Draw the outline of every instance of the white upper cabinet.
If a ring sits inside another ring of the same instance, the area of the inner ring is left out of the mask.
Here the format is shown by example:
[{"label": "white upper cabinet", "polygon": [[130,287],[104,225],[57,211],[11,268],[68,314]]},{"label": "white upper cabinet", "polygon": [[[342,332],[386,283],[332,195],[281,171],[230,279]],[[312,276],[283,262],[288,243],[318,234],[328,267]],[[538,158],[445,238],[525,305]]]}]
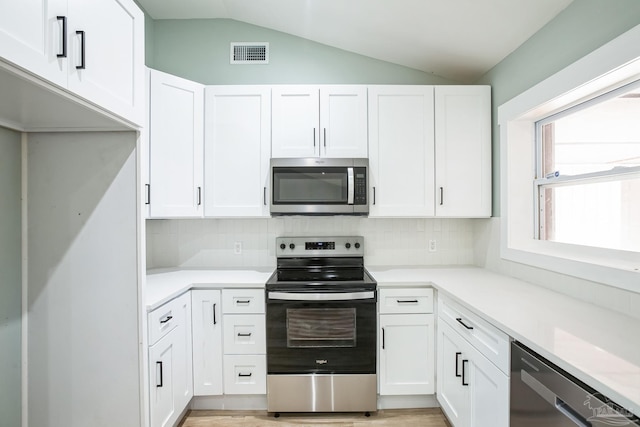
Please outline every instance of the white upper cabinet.
[{"label": "white upper cabinet", "polygon": [[205,216],[224,217],[236,216],[249,217],[269,216],[268,199],[271,118],[270,103],[271,94],[269,86],[208,86],[205,91],[205,104],[206,108],[204,161],[205,167]]},{"label": "white upper cabinet", "polygon": [[434,86],[385,86],[369,86],[369,149],[370,171],[370,217],[425,217],[434,216]]},{"label": "white upper cabinet", "polygon": [[435,215],[442,217],[491,217],[491,147],[490,86],[435,86],[435,148],[436,196]]},{"label": "white upper cabinet", "polygon": [[167,218],[172,217],[198,217],[203,215],[203,162],[204,118],[204,86],[197,83],[164,73],[152,70],[150,78],[150,127],[149,131],[150,147],[150,186],[149,191],[150,213],[151,217]]},{"label": "white upper cabinet", "polygon": [[367,86],[338,85],[334,86],[293,86],[274,86],[272,90],[272,147],[271,156],[275,158],[284,157],[367,157]]},{"label": "white upper cabinet", "polygon": [[89,2],[81,0],[27,0],[18,2],[7,0],[0,0],[2,12],[0,16],[0,57],[46,80],[72,92],[76,95],[134,124],[142,126],[144,122],[144,15],[132,0],[96,0]]},{"label": "white upper cabinet", "polygon": [[66,30],[68,26],[67,5],[67,0],[0,0],[0,57],[63,87],[67,85],[67,67],[69,54]]}]

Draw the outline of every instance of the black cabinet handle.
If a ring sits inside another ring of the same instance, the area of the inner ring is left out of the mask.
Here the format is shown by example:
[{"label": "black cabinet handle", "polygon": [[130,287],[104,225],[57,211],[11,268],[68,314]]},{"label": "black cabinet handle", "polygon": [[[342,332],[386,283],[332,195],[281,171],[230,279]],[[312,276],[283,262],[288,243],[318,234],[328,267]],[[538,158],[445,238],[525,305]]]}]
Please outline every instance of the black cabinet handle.
[{"label": "black cabinet handle", "polygon": [[150,184],[145,184],[146,192],[146,199],[145,203],[146,205],[150,205]]},{"label": "black cabinet handle", "polygon": [[376,188],[375,186],[371,188],[373,188],[373,203],[371,204],[375,205],[376,203]]},{"label": "black cabinet handle", "polygon": [[459,356],[463,353],[459,352],[456,352],[455,357],[455,376],[457,377],[461,377],[461,375],[459,372],[458,365],[459,367]]},{"label": "black cabinet handle", "polygon": [[238,376],[241,377],[251,377],[252,375],[252,373],[247,374],[239,373],[238,372]]},{"label": "black cabinet handle", "polygon": [[170,321],[173,317],[174,316],[169,315],[164,318],[165,319],[160,320],[160,323],[163,324],[164,324]]},{"label": "black cabinet handle", "polygon": [[85,32],[81,30],[76,30],[76,34],[81,36],[81,60],[80,65],[76,65],[76,69],[84,69],[86,68],[85,59],[85,47],[86,43]]},{"label": "black cabinet handle", "polygon": [[384,351],[385,347],[385,330],[386,329],[382,328],[382,348]]},{"label": "black cabinet handle", "polygon": [[323,143],[325,148],[326,148],[326,128],[324,128],[323,131],[323,141],[324,139]]},{"label": "black cabinet handle", "polygon": [[462,362],[462,371],[461,375],[462,379],[462,385],[464,386],[468,386],[469,384],[469,383],[465,381],[465,376],[466,378],[465,371],[465,364],[469,362],[468,361],[467,359],[463,359]]},{"label": "black cabinet handle", "polygon": [[251,333],[238,333],[237,336],[240,337],[249,337],[253,334]]},{"label": "black cabinet handle", "polygon": [[218,304],[214,303],[213,306],[212,311],[213,309],[213,324],[215,325],[217,324],[216,317],[216,305]]},{"label": "black cabinet handle", "polygon": [[157,376],[158,379],[158,367],[159,369],[159,384],[157,380],[156,383],[156,387],[163,387],[163,362],[161,361],[158,361],[156,362]]},{"label": "black cabinet handle", "polygon": [[440,191],[440,205],[443,205],[443,187],[439,187]]},{"label": "black cabinet handle", "polygon": [[418,300],[416,299],[412,300],[397,300],[397,303],[401,304],[412,303],[418,303]]},{"label": "black cabinet handle", "polygon": [[463,322],[462,318],[456,318],[456,321],[469,330],[473,330],[474,329],[473,327],[468,325]]},{"label": "black cabinet handle", "polygon": [[266,206],[267,204],[266,187],[263,187],[263,205]]},{"label": "black cabinet handle", "polygon": [[197,205],[200,206],[202,202],[201,186],[197,187]]},{"label": "black cabinet handle", "polygon": [[236,300],[236,304],[249,304],[250,302],[250,300]]},{"label": "black cabinet handle", "polygon": [[62,21],[62,52],[58,54],[57,55],[58,58],[66,58],[67,56],[67,17],[65,16],[58,16],[55,18],[59,21]]}]

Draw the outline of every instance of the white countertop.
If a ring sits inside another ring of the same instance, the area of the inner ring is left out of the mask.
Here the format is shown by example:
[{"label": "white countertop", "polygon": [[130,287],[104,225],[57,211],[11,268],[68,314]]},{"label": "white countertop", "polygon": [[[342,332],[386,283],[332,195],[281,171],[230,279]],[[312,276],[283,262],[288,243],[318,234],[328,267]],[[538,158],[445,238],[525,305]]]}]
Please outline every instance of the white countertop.
[{"label": "white countertop", "polygon": [[493,273],[480,268],[382,268],[370,267],[369,271],[376,279],[380,286],[385,286],[428,281],[441,293],[448,295],[475,312],[495,326],[630,411],[640,416],[640,320],[578,300],[520,280]]},{"label": "white countertop", "polygon": [[[426,268],[373,267],[367,266],[368,270],[381,287],[431,285],[443,294],[450,296],[506,333],[635,414],[640,414],[640,320],[609,310],[512,278],[474,267]],[[229,287],[263,288],[273,270],[184,270],[156,270],[148,272],[146,288],[146,307],[149,312],[189,289],[197,289]]]}]

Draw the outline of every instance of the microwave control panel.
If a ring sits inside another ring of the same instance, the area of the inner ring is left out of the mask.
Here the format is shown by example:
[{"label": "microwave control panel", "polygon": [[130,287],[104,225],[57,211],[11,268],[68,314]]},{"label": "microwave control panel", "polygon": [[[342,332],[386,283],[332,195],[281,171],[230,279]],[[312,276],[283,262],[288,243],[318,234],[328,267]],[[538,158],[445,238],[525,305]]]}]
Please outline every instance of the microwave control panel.
[{"label": "microwave control panel", "polygon": [[367,172],[366,168],[355,167],[354,170],[354,205],[367,205],[367,180],[366,176]]}]

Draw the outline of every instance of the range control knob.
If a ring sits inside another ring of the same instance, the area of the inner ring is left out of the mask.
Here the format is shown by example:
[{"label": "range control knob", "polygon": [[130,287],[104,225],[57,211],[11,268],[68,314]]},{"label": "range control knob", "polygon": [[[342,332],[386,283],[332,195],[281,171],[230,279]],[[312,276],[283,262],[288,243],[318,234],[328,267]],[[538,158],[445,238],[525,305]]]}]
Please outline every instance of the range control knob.
[{"label": "range control knob", "polygon": [[289,246],[289,247],[292,251],[295,247],[295,244],[293,243],[292,242]]},{"label": "range control knob", "polygon": [[286,248],[286,245],[283,243],[280,244],[280,249],[283,250]]},{"label": "range control knob", "polygon": [[347,242],[345,245],[346,249],[350,249],[351,245],[351,244]]},{"label": "range control knob", "polygon": [[355,245],[354,245],[356,249],[359,249],[361,245],[360,244],[359,242],[356,242]]}]

